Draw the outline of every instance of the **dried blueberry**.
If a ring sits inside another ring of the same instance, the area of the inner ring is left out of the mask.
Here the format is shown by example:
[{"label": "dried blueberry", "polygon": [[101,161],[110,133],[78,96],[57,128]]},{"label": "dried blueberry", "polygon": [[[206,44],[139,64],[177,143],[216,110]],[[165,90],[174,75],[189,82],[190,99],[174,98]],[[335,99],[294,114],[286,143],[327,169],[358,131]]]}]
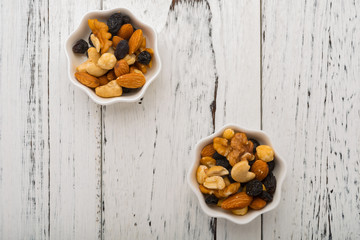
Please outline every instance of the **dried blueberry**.
[{"label": "dried blueberry", "polygon": [[131,22],[131,20],[129,16],[125,15],[124,14],[122,18],[123,24],[127,24]]},{"label": "dried blueberry", "polygon": [[263,180],[263,185],[264,183],[267,192],[271,194],[273,194],[275,192],[276,188],[276,179],[272,172],[270,172],[267,177]]},{"label": "dried blueberry", "polygon": [[123,24],[123,15],[120,13],[113,13],[107,20],[107,24],[109,28],[109,32],[113,35],[116,35],[119,30]]},{"label": "dried blueberry", "polygon": [[142,51],[139,55],[138,53],[137,60],[138,62],[144,65],[148,65],[151,60],[151,56],[149,52],[147,51]]},{"label": "dried blueberry", "polygon": [[210,195],[206,197],[205,200],[206,204],[212,204],[216,205],[217,204],[219,199],[215,196],[214,195]]},{"label": "dried blueberry", "polygon": [[83,54],[88,51],[89,46],[88,48],[88,44],[85,40],[81,39],[79,40],[75,43],[75,44],[72,49],[74,53],[79,53]]},{"label": "dried blueberry", "polygon": [[271,202],[273,199],[272,195],[269,193],[265,191],[263,191],[259,196],[259,197],[267,202]]},{"label": "dried blueberry", "polygon": [[246,194],[250,196],[256,196],[262,193],[263,189],[262,183],[259,180],[255,179],[253,180],[252,180],[246,184]]},{"label": "dried blueberry", "polygon": [[267,162],[268,167],[270,172],[273,171],[274,167],[275,169],[275,158],[273,161]]},{"label": "dried blueberry", "polygon": [[253,150],[254,154],[256,152],[256,148],[260,145],[258,141],[254,139],[249,139],[249,142],[250,140],[253,144],[254,145]]},{"label": "dried blueberry", "polygon": [[121,40],[116,47],[116,49],[114,53],[114,54],[118,61],[119,60],[125,57],[129,52],[129,46],[127,41],[125,40]]},{"label": "dried blueberry", "polygon": [[95,47],[94,46],[91,40],[91,35],[94,33],[91,32],[88,38],[88,41],[91,47]]}]

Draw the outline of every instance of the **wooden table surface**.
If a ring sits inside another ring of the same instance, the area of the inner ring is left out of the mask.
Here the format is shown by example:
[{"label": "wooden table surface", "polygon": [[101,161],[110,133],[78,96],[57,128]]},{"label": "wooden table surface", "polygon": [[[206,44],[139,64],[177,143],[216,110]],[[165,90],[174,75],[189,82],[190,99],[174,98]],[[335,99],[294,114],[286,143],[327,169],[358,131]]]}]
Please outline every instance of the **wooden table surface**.
[{"label": "wooden table surface", "polygon": [[[297,0],[262,1],[250,0],[229,1],[221,0],[180,1],[102,0],[45,0],[17,1],[3,0],[0,5],[0,220],[0,239],[360,239],[360,3],[354,0],[301,1]],[[239,226],[225,220],[210,218],[201,210],[198,201],[186,183],[186,175],[192,160],[192,151],[197,141],[230,121],[252,129],[264,129],[271,137],[275,147],[286,159],[288,167],[288,175],[282,190],[282,199],[278,208],[256,219],[248,225]],[[115,104],[107,107],[95,104],[82,92],[71,84],[67,75],[67,62],[64,51],[64,40],[77,27],[83,14],[93,9],[109,9],[126,6],[142,19],[155,27],[158,33],[160,53],[163,64],[161,75],[150,87],[141,102],[130,104]]]}]

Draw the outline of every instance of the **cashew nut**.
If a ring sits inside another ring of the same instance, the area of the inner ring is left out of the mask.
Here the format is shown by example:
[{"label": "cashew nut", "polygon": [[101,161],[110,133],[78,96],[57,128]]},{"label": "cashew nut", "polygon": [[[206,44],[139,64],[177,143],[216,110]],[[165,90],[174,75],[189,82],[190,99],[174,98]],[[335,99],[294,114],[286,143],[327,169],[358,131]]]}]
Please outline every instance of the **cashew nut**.
[{"label": "cashew nut", "polygon": [[231,175],[234,180],[238,182],[243,183],[247,182],[255,178],[255,174],[253,172],[249,172],[250,167],[247,161],[240,161],[234,165],[231,171]]},{"label": "cashew nut", "polygon": [[105,74],[109,70],[103,69],[98,66],[92,61],[90,61],[88,65],[86,67],[86,71],[91,75],[96,76],[94,77],[99,77]]},{"label": "cashew nut", "polygon": [[86,68],[87,68],[91,61],[89,58],[88,60],[79,65],[76,69],[77,72],[86,72]]},{"label": "cashew nut", "polygon": [[122,95],[122,88],[117,84],[116,80],[113,80],[108,83],[108,84],[101,86],[97,87],[95,90],[95,92],[98,96],[106,98],[111,97],[117,97]]},{"label": "cashew nut", "polygon": [[233,129],[227,128],[229,129],[225,129],[223,133],[223,137],[229,140],[233,137],[235,133]]},{"label": "cashew nut", "polygon": [[204,194],[213,194],[214,192],[214,190],[211,190],[206,188],[202,185],[199,185],[200,191]]},{"label": "cashew nut", "polygon": [[225,183],[222,177],[218,176],[213,176],[211,177],[207,177],[204,182],[203,184],[204,186],[205,187],[209,189],[216,189],[221,190],[225,188]]},{"label": "cashew nut", "polygon": [[268,162],[273,161],[274,157],[274,152],[272,148],[270,146],[266,145],[261,145],[256,148],[256,153],[259,159],[264,160],[262,161]]},{"label": "cashew nut", "polygon": [[100,53],[93,47],[90,47],[88,50],[88,58],[93,62],[96,64],[98,61],[100,57]]},{"label": "cashew nut", "polygon": [[224,176],[229,174],[229,171],[225,168],[221,166],[214,166],[210,168],[206,173],[208,177],[215,176]]},{"label": "cashew nut", "polygon": [[97,65],[103,69],[109,70],[113,68],[114,68],[115,65],[117,60],[115,56],[113,54],[109,53],[104,53],[104,55],[103,53],[99,59],[98,58]]},{"label": "cashew nut", "polygon": [[233,214],[242,216],[246,214],[248,211],[248,207],[244,207],[246,208],[234,209],[230,211],[233,213]]},{"label": "cashew nut", "polygon": [[210,168],[216,165],[216,160],[214,158],[210,157],[202,157],[200,161],[201,164],[204,165],[205,165]]},{"label": "cashew nut", "polygon": [[204,165],[200,165],[197,170],[196,175],[197,180],[199,184],[203,184],[205,180],[207,177],[206,171],[208,170],[208,167]]},{"label": "cashew nut", "polygon": [[235,193],[239,190],[240,186],[240,183],[233,183],[231,184],[223,189],[224,190],[218,190],[218,194],[221,198],[225,198]]},{"label": "cashew nut", "polygon": [[100,40],[93,34],[92,33],[90,37],[91,41],[95,47],[97,52],[100,52],[101,44],[100,45]]}]

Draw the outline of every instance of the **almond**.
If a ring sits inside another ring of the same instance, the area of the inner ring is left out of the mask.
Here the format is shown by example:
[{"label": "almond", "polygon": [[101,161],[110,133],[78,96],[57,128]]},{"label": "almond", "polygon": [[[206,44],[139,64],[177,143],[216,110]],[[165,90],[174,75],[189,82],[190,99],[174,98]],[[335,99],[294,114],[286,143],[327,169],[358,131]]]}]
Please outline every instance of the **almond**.
[{"label": "almond", "polygon": [[212,157],[215,152],[216,152],[214,148],[213,149],[213,144],[208,144],[210,145],[207,145],[202,149],[201,154],[202,157]]},{"label": "almond", "polygon": [[85,72],[76,72],[75,74],[75,78],[81,83],[86,86],[91,88],[95,88],[99,86],[99,79]]},{"label": "almond", "polygon": [[115,50],[116,48],[116,47],[121,40],[125,40],[124,39],[118,36],[113,36],[112,41],[112,45]]},{"label": "almond", "polygon": [[109,81],[106,75],[104,75],[98,78],[99,80],[99,82],[100,86],[105,85],[109,82]]},{"label": "almond", "polygon": [[145,83],[146,81],[144,75],[137,73],[130,73],[121,76],[117,78],[117,82],[120,86],[128,88],[138,88],[142,87]]},{"label": "almond", "polygon": [[256,197],[251,203],[249,206],[251,208],[255,210],[258,210],[264,208],[266,204],[266,201],[258,197]]},{"label": "almond", "polygon": [[261,160],[256,160],[253,164],[251,168],[251,172],[255,173],[255,178],[261,181],[268,175],[269,169],[267,163]]},{"label": "almond", "polygon": [[115,74],[114,70],[110,70],[107,74],[108,75],[106,75],[108,80],[111,81],[111,80],[115,80],[117,77]]},{"label": "almond", "polygon": [[117,62],[114,67],[114,72],[116,76],[117,77],[118,77],[125,74],[129,73],[129,66],[125,60],[123,59],[122,59],[118,61]]},{"label": "almond", "polygon": [[253,198],[245,193],[246,192],[241,192],[239,193],[238,193],[229,197],[230,198],[225,199],[221,205],[222,208],[225,209],[233,209],[244,208],[248,206],[252,202]]},{"label": "almond", "polygon": [[129,40],[129,53],[130,55],[137,51],[141,45],[141,44],[143,40],[143,34],[141,29],[138,29],[132,34]]},{"label": "almond", "polygon": [[127,40],[132,36],[134,28],[133,30],[133,28],[131,24],[124,24],[124,26],[123,24],[117,34],[120,37]]}]

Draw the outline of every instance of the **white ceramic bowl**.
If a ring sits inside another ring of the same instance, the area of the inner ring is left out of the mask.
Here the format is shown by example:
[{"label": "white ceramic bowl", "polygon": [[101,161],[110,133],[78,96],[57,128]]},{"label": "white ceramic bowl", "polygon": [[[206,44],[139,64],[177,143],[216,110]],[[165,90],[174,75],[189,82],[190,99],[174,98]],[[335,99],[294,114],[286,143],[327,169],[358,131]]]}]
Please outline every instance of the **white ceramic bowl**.
[{"label": "white ceramic bowl", "polygon": [[[146,90],[159,74],[161,69],[161,62],[158,51],[157,42],[157,35],[155,29],[141,21],[126,8],[117,8],[115,9],[90,11],[84,15],[77,29],[71,33],[66,41],[65,46],[66,55],[68,60],[68,75],[71,82],[80,89],[86,93],[95,102],[102,105],[106,105],[121,102],[135,102],[140,100],[144,95]],[[111,15],[117,12],[123,13],[131,18],[131,23],[137,28],[141,28],[146,39],[146,47],[154,49],[153,67],[149,69],[145,75],[146,79],[145,85],[141,89],[128,93],[124,93],[121,97],[105,98],[97,96],[93,90],[81,84],[75,79],[74,74],[76,71],[76,67],[87,59],[86,55],[75,54],[72,52],[72,48],[76,41],[83,39],[87,42],[91,31],[88,25],[88,19],[98,18],[98,20],[106,23],[107,18]]]},{"label": "white ceramic bowl", "polygon": [[235,132],[243,132],[247,134],[248,138],[252,138],[258,140],[259,144],[264,144],[273,147],[269,138],[264,131],[252,130],[244,128],[234,124],[228,124],[218,130],[213,134],[200,140],[195,147],[194,152],[194,159],[187,177],[188,183],[198,199],[201,207],[206,214],[212,217],[223,218],[231,221],[237,224],[246,224],[250,222],[262,214],[270,211],[277,207],[280,201],[281,197],[281,190],[284,179],[287,171],[286,164],[283,158],[274,148],[276,164],[273,173],[275,175],[277,182],[276,190],[273,197],[273,201],[267,204],[263,209],[259,210],[250,210],[246,215],[242,216],[235,215],[228,211],[216,206],[210,206],[206,204],[203,194],[199,191],[199,185],[196,179],[196,172],[197,168],[200,164],[200,154],[203,147],[211,143],[214,137],[221,136],[224,130],[228,128],[232,128]]}]

